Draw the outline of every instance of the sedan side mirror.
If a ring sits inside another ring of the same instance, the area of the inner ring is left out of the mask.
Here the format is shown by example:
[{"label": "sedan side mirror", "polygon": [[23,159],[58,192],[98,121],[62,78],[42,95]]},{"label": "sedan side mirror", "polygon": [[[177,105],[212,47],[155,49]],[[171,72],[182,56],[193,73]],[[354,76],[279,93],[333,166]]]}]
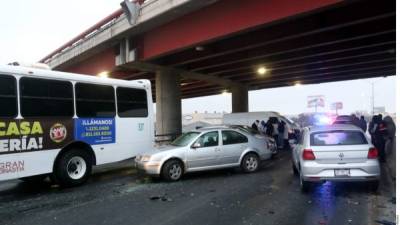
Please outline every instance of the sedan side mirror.
[{"label": "sedan side mirror", "polygon": [[197,149],[195,148],[200,148],[201,146],[201,144],[199,143],[194,143],[192,146],[192,148]]}]

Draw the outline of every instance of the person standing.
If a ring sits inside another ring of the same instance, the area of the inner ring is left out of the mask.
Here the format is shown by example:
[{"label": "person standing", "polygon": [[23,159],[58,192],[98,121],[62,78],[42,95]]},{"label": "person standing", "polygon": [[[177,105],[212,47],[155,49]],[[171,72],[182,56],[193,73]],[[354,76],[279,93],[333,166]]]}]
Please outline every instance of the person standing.
[{"label": "person standing", "polygon": [[368,126],[368,131],[371,137],[372,144],[375,145],[375,130],[377,129],[377,125],[378,117],[377,115],[373,115],[373,116]]},{"label": "person standing", "polygon": [[351,122],[353,125],[358,127],[361,128],[360,121],[358,117],[354,114],[352,114],[351,117]]},{"label": "person standing", "polygon": [[361,116],[359,122],[360,122],[360,126],[361,128],[364,132],[365,134],[367,127],[367,123],[364,117],[365,116]]},{"label": "person standing", "polygon": [[388,116],[387,116],[382,120],[384,120],[386,127],[385,143],[385,147],[387,159],[387,163],[391,177],[394,179],[396,178],[396,150],[395,143],[396,127],[392,117]]},{"label": "person standing", "polygon": [[258,126],[258,129],[261,134],[265,134],[265,121],[263,120],[262,119]]},{"label": "person standing", "polygon": [[275,141],[277,144],[278,146],[279,144],[279,133],[278,129],[279,123],[278,119],[276,117],[272,117],[271,119],[272,123],[272,135],[275,140]]},{"label": "person standing", "polygon": [[387,131],[387,130],[386,126],[382,118],[382,116],[381,114],[377,116],[377,122],[375,128],[374,134],[375,138],[375,146],[378,150],[379,155],[379,159],[381,163],[385,163],[386,161],[385,142],[384,136],[385,138]]},{"label": "person standing", "polygon": [[396,128],[395,124],[393,120],[390,116],[386,116],[383,120],[384,124],[386,128],[386,132],[384,133],[385,145],[386,153],[390,154],[392,150],[392,144],[395,137],[396,129]]},{"label": "person standing", "polygon": [[266,124],[266,135],[270,137],[273,137],[273,129],[272,120],[273,119],[269,118]]},{"label": "person standing", "polygon": [[259,120],[257,120],[252,124],[251,128],[252,126],[252,129],[257,131],[258,129]]},{"label": "person standing", "polygon": [[279,148],[283,149],[284,147],[284,137],[285,123],[284,121],[280,121],[278,127],[278,132]]},{"label": "person standing", "polygon": [[283,141],[283,146],[284,150],[288,150],[289,148],[289,126],[284,122],[283,121],[284,125],[283,139],[284,143]]}]

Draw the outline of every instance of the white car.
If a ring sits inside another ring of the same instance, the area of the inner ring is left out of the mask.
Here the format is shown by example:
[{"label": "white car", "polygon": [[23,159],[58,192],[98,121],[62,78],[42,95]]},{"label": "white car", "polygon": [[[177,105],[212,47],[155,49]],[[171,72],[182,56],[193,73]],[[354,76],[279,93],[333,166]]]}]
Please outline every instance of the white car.
[{"label": "white car", "polygon": [[189,172],[210,170],[234,167],[240,167],[246,172],[253,172],[257,171],[260,165],[260,161],[271,158],[272,153],[270,144],[266,137],[252,133],[240,128],[234,128],[227,126],[203,128],[185,133],[174,141],[169,145],[136,157],[135,162],[137,168],[151,175],[160,176],[169,181],[175,181],[180,179],[182,175]]},{"label": "white car", "polygon": [[361,129],[353,125],[343,124],[326,126],[306,128],[303,130],[298,143],[293,149],[292,160],[294,173],[299,176],[301,187],[303,191],[307,191],[311,182],[333,181],[369,182],[374,190],[378,188],[380,176],[380,167],[378,159],[378,151],[371,143]]}]

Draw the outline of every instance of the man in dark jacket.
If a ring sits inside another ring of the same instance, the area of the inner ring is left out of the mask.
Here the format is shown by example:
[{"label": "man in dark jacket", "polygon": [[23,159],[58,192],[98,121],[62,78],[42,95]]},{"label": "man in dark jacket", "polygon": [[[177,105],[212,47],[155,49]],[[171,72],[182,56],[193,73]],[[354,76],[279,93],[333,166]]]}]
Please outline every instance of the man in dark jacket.
[{"label": "man in dark jacket", "polygon": [[374,132],[375,140],[375,146],[378,150],[379,154],[379,159],[381,163],[385,163],[386,161],[385,142],[384,136],[385,138],[387,131],[387,129],[382,117],[381,113],[377,118],[377,124],[376,128]]},{"label": "man in dark jacket", "polygon": [[377,123],[378,119],[378,116],[376,115],[374,115],[371,120],[368,126],[368,131],[371,137],[372,144],[376,145],[375,144],[375,130],[377,129],[378,121]]},{"label": "man in dark jacket", "polygon": [[361,115],[360,119],[359,123],[360,122],[361,129],[365,132],[366,132],[367,127],[367,123],[363,115],[362,117]]}]

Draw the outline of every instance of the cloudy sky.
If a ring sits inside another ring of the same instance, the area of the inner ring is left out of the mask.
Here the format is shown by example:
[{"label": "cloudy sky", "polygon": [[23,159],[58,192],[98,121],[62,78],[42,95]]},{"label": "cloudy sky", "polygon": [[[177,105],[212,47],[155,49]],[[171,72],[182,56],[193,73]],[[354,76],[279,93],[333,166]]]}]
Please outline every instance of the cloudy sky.
[{"label": "cloudy sky", "polygon": [[[13,61],[36,62],[95,23],[119,8],[119,3],[123,0],[71,0],[67,1],[55,0],[13,0],[11,1],[2,1],[0,9],[0,26],[2,30],[0,37],[0,64],[5,64]],[[340,113],[349,113],[359,110],[371,111],[371,82],[375,82],[375,106],[384,106],[388,112],[395,112],[395,77],[393,77],[360,80],[293,87],[278,88],[253,91],[249,92],[249,111],[278,111],[284,114],[295,114],[303,112],[310,112],[314,110],[307,108],[307,96],[314,95],[325,95],[326,107],[318,110],[323,111],[329,111],[329,104],[338,101],[343,102],[344,109]],[[211,112],[229,112],[231,108],[230,99],[230,94],[189,99],[183,101],[182,109],[183,113],[202,112],[206,111]]]}]

